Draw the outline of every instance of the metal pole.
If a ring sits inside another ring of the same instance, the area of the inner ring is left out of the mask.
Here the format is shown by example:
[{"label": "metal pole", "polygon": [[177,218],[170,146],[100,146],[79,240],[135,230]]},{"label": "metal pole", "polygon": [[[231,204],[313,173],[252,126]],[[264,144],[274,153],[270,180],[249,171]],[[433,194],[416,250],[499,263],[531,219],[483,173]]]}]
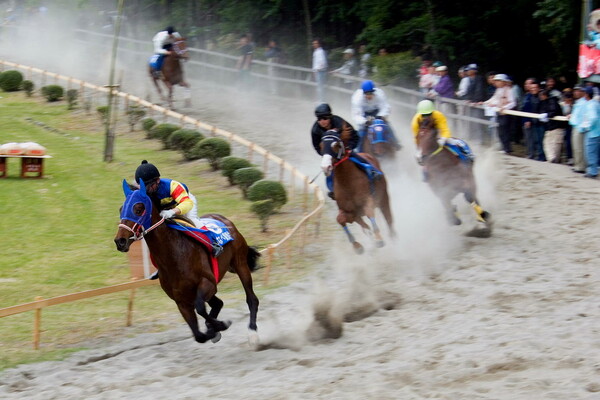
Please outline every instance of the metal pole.
[{"label": "metal pole", "polygon": [[120,32],[124,4],[124,0],[119,0],[117,17],[115,25],[113,43],[112,54],[110,68],[109,83],[107,86],[109,90],[108,92],[107,111],[105,127],[105,134],[106,138],[105,142],[104,161],[112,163],[115,133],[111,126],[111,115],[113,104],[113,91],[115,87],[114,82],[114,72],[118,46],[118,40]]}]

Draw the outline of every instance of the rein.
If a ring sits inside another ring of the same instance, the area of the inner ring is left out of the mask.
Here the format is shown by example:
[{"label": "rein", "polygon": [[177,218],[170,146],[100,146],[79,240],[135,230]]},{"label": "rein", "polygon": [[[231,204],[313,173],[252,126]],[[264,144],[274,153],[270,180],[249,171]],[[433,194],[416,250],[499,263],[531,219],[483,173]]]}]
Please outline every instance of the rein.
[{"label": "rein", "polygon": [[145,235],[149,233],[164,222],[166,220],[162,217],[159,221],[146,230],[144,230],[143,226],[137,223],[134,224],[133,228],[121,223],[117,226],[120,228],[123,228],[129,231],[133,234],[129,239],[134,241],[138,241],[144,238]]}]

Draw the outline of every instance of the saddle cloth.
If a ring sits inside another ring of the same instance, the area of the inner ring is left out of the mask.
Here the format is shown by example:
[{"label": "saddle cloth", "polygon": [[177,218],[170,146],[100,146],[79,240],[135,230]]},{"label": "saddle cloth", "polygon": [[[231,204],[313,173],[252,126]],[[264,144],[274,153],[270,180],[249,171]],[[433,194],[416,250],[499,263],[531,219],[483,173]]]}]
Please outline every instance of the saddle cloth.
[{"label": "saddle cloth", "polygon": [[459,158],[462,162],[473,163],[475,156],[468,144],[462,139],[452,138],[455,141],[460,143],[458,144],[450,144],[446,143],[445,147]]}]

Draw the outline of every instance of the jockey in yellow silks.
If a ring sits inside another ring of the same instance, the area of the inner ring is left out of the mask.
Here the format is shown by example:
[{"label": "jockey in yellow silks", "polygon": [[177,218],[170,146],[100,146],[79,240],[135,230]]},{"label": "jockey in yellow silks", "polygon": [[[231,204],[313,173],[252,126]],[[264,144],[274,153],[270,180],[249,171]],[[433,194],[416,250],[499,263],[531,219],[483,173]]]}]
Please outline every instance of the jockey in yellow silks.
[{"label": "jockey in yellow silks", "polygon": [[[436,127],[438,130],[438,134],[441,138],[452,139],[446,118],[440,111],[435,110],[434,103],[430,100],[423,100],[417,104],[417,111],[412,120],[412,127],[414,140],[416,141],[420,124],[425,116],[431,115]],[[440,143],[442,146],[446,141],[444,143]]]}]

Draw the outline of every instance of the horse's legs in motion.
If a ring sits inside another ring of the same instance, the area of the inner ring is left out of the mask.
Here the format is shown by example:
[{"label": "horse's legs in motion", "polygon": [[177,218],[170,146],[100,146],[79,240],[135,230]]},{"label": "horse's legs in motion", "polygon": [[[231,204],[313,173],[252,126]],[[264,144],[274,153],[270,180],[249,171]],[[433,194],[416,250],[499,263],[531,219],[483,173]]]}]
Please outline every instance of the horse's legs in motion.
[{"label": "horse's legs in motion", "polygon": [[375,205],[372,196],[368,201],[367,205],[365,207],[365,214],[371,222],[372,227],[376,242],[376,247],[380,248],[384,246],[384,242],[382,237],[381,232],[376,222],[375,215]]},{"label": "horse's legs in motion", "polygon": [[346,213],[340,209],[337,217],[337,221],[342,227],[354,249],[357,254],[362,254],[364,250],[363,246],[358,242],[357,242],[355,238],[350,231],[347,225],[348,221]]},{"label": "horse's legs in motion", "polygon": [[250,314],[250,321],[248,326],[249,332],[249,336],[248,338],[250,345],[254,346],[258,345],[259,341],[256,322],[259,303],[258,297],[256,295],[253,290],[251,271],[248,262],[254,263],[259,254],[252,248],[248,248],[245,257],[242,251],[237,252],[232,261],[232,265],[238,276],[243,286],[246,296],[246,300]]},{"label": "horse's legs in motion", "polygon": [[188,325],[192,331],[194,335],[195,340],[200,343],[206,342],[210,337],[201,332],[198,326],[198,321],[192,305],[179,302],[177,302],[178,309]]},{"label": "horse's legs in motion", "polygon": [[183,80],[180,83],[180,85],[184,87],[184,98],[185,102],[184,107],[191,107],[191,89],[190,84]]},{"label": "horse's legs in motion", "polygon": [[477,199],[471,191],[466,191],[464,194],[466,201],[469,202],[477,214],[477,220],[484,223],[488,223],[491,215],[481,207]]},{"label": "horse's legs in motion", "polygon": [[157,89],[159,96],[162,100],[165,100],[162,90],[159,83],[159,79],[157,79],[154,75],[153,76],[151,71],[151,76],[154,84]]},{"label": "horse's legs in motion", "polygon": [[386,192],[380,201],[380,205],[379,207],[385,219],[389,229],[391,238],[392,237],[393,239],[396,235],[393,225],[393,218],[389,202],[389,197]]},{"label": "horse's legs in motion", "polygon": [[442,196],[441,199],[443,204],[446,211],[447,218],[450,223],[454,225],[461,225],[462,223],[461,219],[458,216],[457,210],[456,206],[452,204],[452,198],[448,196]]},{"label": "horse's legs in motion", "polygon": [[[206,335],[208,339],[213,339],[213,341],[218,341],[221,338],[216,336],[218,332],[226,330],[231,325],[230,321],[221,322],[216,317],[222,308],[223,302],[219,299],[215,297],[216,292],[216,288],[214,284],[206,279],[203,279],[197,291],[195,303],[196,312],[204,318],[206,323],[207,329]],[[209,304],[214,304],[217,308],[215,312],[208,313],[205,304],[208,300]]]}]

